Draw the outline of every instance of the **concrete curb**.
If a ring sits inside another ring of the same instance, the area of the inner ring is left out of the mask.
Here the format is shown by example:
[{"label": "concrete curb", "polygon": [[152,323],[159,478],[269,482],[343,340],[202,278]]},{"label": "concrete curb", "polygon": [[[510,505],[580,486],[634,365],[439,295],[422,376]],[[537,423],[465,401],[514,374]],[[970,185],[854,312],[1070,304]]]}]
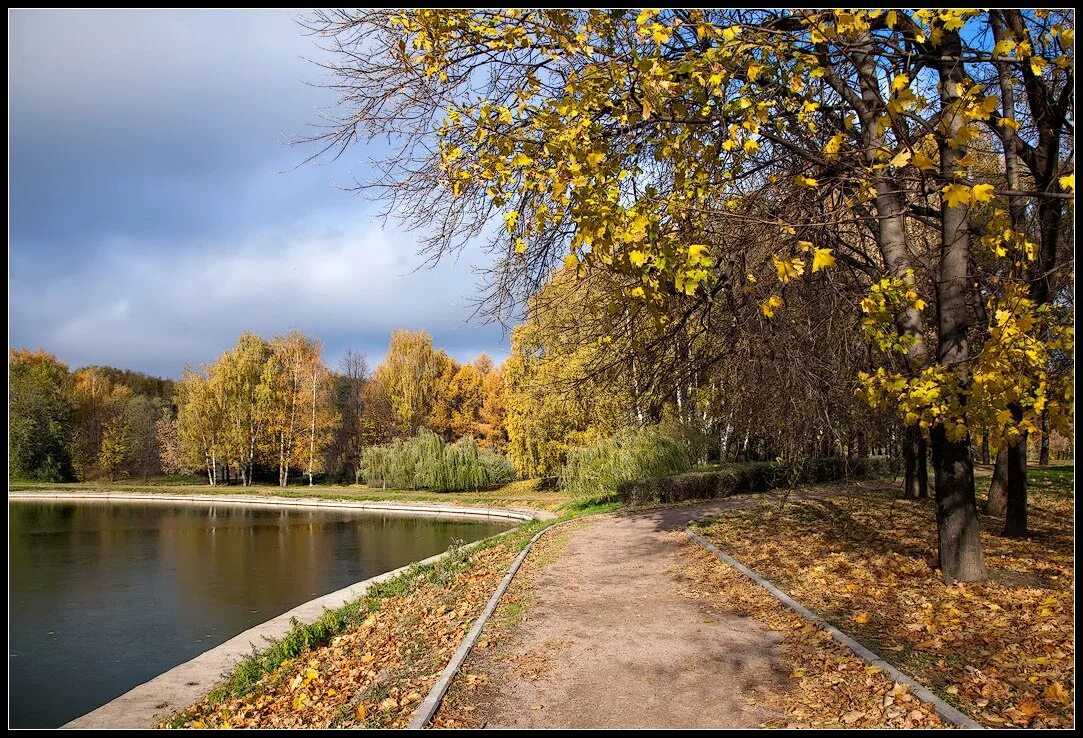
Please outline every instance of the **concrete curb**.
[{"label": "concrete curb", "polygon": [[522,521],[547,519],[555,516],[547,511],[527,511],[502,508],[457,506],[425,503],[400,503],[389,501],[360,501],[307,498],[267,497],[244,495],[185,495],[152,493],[74,492],[9,492],[9,500],[81,500],[159,502],[194,504],[210,504],[308,508],[329,508],[392,513],[407,515],[434,515],[465,518],[496,518]]},{"label": "concrete curb", "polygon": [[865,661],[891,676],[897,682],[907,685],[911,692],[930,705],[942,718],[957,726],[972,729],[985,729],[983,725],[949,704],[912,678],[799,603],[780,589],[693,531],[691,522],[684,530],[697,544],[717,555],[720,559],[768,592],[807,621],[825,630],[837,641],[844,645]]},{"label": "concrete curb", "polygon": [[[407,729],[415,730],[426,728],[441,705],[451,683],[479,637],[484,627],[534,544],[545,533],[571,520],[548,525],[534,535],[510,567],[465,638],[456,651],[438,679],[414,714]],[[581,520],[585,518],[572,519]]]}]

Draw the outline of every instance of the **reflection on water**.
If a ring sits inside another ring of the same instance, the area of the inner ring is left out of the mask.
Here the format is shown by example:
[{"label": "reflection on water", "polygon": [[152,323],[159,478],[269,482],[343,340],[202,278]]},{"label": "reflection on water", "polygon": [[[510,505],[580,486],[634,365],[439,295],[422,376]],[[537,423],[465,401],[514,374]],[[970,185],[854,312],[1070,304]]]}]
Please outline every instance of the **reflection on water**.
[{"label": "reflection on water", "polygon": [[343,510],[93,501],[34,501],[9,502],[9,597],[11,725],[18,727],[56,727],[247,629],[308,600],[447,549],[454,539],[473,541],[506,529],[508,524],[360,513]]}]

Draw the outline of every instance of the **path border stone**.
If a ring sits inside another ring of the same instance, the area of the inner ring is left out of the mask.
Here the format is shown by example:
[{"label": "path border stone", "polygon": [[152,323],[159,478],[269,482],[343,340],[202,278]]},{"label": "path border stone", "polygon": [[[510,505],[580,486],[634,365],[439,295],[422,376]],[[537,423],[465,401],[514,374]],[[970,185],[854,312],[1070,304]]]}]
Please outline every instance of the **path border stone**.
[{"label": "path border stone", "polygon": [[415,730],[426,729],[438,710],[451,684],[508,587],[535,543],[545,533],[567,523],[588,518],[593,516],[552,523],[544,527],[534,535],[515,560],[487,603],[485,607],[441,674],[438,679],[412,717],[408,729]]},{"label": "path border stone", "polygon": [[692,530],[695,521],[685,526],[685,531],[697,544],[716,555],[723,561],[769,593],[808,622],[827,631],[834,639],[844,645],[865,661],[891,676],[895,681],[907,685],[911,692],[930,705],[944,719],[957,726],[970,729],[986,729],[981,724],[948,703],[911,677],[907,675],[875,653],[814,613],[757,573]]}]

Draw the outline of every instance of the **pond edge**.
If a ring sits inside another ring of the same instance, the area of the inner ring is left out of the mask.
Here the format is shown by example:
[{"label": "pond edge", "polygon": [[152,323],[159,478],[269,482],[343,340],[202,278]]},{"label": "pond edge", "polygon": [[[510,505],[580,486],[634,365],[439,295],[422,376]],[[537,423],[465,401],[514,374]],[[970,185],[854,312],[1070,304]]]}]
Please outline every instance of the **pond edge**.
[{"label": "pond edge", "polygon": [[[324,612],[361,598],[371,588],[416,566],[436,563],[450,554],[444,552],[361,581],[296,606],[281,614],[255,626],[137,686],[87,713],[61,726],[65,728],[152,728],[163,717],[196,701],[218,683],[225,672],[242,659],[290,630],[293,620],[312,622]],[[156,502],[307,508],[330,508],[445,518],[500,519],[522,522],[554,518],[552,513],[536,510],[407,503],[242,496],[33,491],[29,492],[9,492],[9,501],[84,500]],[[473,543],[471,547],[509,532],[505,531]]]}]

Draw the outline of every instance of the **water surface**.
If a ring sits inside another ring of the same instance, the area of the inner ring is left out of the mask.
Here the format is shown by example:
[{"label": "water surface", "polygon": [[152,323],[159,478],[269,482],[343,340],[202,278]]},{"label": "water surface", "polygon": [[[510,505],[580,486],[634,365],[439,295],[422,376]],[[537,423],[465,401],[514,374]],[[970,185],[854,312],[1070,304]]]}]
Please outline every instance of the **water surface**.
[{"label": "water surface", "polygon": [[10,720],[13,727],[56,727],[85,713],[149,679],[301,603],[447,549],[453,540],[474,541],[508,528],[510,523],[398,516],[342,510],[257,507],[217,504],[34,500],[9,502],[9,618]]}]

